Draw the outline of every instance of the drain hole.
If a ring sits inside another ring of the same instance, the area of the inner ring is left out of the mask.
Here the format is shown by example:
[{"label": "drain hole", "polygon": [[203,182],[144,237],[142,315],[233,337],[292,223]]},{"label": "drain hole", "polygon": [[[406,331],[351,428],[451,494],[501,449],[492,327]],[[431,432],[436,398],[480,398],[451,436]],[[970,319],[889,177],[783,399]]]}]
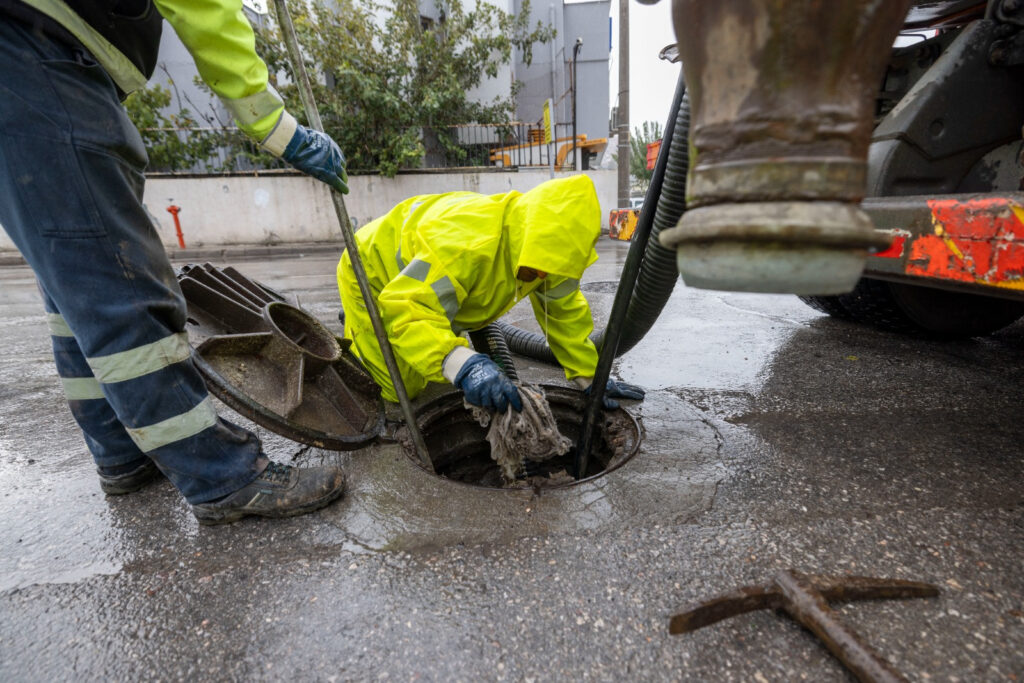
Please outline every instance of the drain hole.
[{"label": "drain hole", "polygon": [[[436,400],[418,410],[417,419],[437,474],[445,478],[471,485],[490,488],[513,488],[560,487],[579,483],[571,477],[576,449],[546,461],[527,464],[526,477],[506,486],[498,467],[491,457],[489,444],[486,439],[486,429],[479,426],[464,407],[461,393],[451,393]],[[618,467],[634,455],[639,445],[639,425],[626,411],[616,410],[605,414],[589,460],[587,478],[601,475]],[[575,443],[578,438],[584,404],[580,392],[562,387],[545,386],[545,391],[561,433]],[[415,455],[407,445],[406,454],[416,462]]]}]

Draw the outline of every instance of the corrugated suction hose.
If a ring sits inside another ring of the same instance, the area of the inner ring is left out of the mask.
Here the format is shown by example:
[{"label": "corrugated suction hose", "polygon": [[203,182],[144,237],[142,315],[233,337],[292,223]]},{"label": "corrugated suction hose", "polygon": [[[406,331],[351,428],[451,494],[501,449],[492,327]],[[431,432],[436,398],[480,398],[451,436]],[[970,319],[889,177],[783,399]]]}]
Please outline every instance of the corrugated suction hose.
[{"label": "corrugated suction hose", "polygon": [[[660,190],[656,197],[647,196],[638,221],[645,221],[644,211],[654,204],[653,224],[639,272],[637,282],[626,313],[623,332],[616,356],[621,355],[635,346],[648,332],[668,301],[679,277],[675,250],[663,247],[658,238],[661,231],[675,227],[686,208],[686,181],[689,164],[688,140],[690,125],[690,107],[681,76],[677,87],[665,137],[669,140],[668,155]],[[543,336],[498,320],[484,328],[489,337],[497,330],[503,335],[511,352],[544,362],[559,364]],[[605,329],[591,333],[591,338],[599,350],[604,342]],[[507,357],[495,362],[511,367],[511,358]],[[659,185],[653,177],[650,189],[656,191]]]}]

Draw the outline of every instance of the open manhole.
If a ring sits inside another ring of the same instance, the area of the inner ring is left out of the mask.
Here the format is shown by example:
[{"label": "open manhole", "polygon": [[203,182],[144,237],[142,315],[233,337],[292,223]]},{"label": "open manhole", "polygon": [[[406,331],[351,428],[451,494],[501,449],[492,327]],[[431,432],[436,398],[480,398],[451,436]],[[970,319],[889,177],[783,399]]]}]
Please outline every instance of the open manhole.
[{"label": "open manhole", "polygon": [[[571,477],[576,448],[563,455],[538,463],[529,463],[526,476],[506,486],[497,463],[491,458],[490,445],[486,438],[487,428],[480,426],[464,406],[462,393],[448,393],[426,404],[417,410],[417,420],[437,474],[451,480],[479,487],[507,489],[554,488],[570,486],[599,477],[619,467],[635,455],[639,447],[641,432],[638,422],[624,410],[604,411],[589,461],[587,475],[577,481]],[[577,442],[585,408],[584,395],[578,390],[545,384],[544,390],[561,433],[573,442]],[[405,443],[405,454],[420,466],[411,444]]]}]

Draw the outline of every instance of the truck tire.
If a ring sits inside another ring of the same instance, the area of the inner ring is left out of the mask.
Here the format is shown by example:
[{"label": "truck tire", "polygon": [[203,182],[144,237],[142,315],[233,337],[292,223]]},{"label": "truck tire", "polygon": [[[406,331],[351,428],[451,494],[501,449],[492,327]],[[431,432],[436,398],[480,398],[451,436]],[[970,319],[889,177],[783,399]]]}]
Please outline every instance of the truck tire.
[{"label": "truck tire", "polygon": [[838,319],[847,320],[851,320],[852,316],[842,303],[839,296],[799,296],[798,298],[813,309]]},{"label": "truck tire", "polygon": [[1024,316],[1024,303],[992,297],[872,279],[863,277],[851,293],[835,297],[853,320],[888,331],[938,339],[960,339],[987,335],[1012,323]]}]

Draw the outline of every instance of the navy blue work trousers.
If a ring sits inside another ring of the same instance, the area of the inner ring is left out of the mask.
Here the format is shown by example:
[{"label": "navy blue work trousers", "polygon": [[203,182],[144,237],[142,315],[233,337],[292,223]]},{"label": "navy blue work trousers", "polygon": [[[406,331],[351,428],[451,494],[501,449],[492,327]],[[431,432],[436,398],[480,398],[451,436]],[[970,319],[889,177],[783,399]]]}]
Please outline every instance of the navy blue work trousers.
[{"label": "navy blue work trousers", "polygon": [[257,436],[217,417],[203,380],[194,365],[185,332],[186,306],[165,250],[142,205],[143,173],[147,160],[141,137],[125,113],[111,78],[84,49],[50,39],[17,22],[0,19],[0,222],[36,274],[44,300],[58,372],[72,413],[99,468],[122,466],[151,459],[191,503],[207,502],[237,490],[255,479],[267,465]]}]

